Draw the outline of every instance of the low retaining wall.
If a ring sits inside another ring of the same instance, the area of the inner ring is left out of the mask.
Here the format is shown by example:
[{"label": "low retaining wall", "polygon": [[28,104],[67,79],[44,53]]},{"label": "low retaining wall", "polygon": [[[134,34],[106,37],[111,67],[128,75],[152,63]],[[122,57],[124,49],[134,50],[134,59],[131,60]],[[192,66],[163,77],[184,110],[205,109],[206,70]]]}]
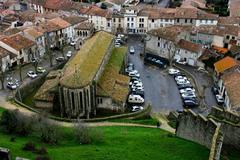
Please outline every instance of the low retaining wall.
[{"label": "low retaining wall", "polygon": [[188,109],[190,110],[184,110],[184,112],[183,113],[179,115],[177,128],[176,133],[177,136],[196,142],[207,147],[207,148],[211,148],[211,147],[213,136],[218,125],[215,121],[211,119],[207,119],[203,116],[199,114],[195,114],[192,110]]},{"label": "low retaining wall", "polygon": [[224,135],[224,138],[223,145],[230,146],[240,150],[240,116],[236,114],[229,111],[225,111],[219,108],[215,107],[213,107],[209,115],[209,117],[222,124],[221,125],[221,130]]}]

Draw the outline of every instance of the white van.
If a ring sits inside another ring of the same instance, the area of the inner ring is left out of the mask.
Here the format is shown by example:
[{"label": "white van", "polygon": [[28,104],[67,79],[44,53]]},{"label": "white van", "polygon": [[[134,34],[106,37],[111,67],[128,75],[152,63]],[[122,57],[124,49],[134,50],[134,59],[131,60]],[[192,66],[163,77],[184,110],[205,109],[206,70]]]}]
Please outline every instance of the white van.
[{"label": "white van", "polygon": [[144,99],[139,95],[136,95],[130,94],[128,98],[128,102],[131,103],[144,103]]}]

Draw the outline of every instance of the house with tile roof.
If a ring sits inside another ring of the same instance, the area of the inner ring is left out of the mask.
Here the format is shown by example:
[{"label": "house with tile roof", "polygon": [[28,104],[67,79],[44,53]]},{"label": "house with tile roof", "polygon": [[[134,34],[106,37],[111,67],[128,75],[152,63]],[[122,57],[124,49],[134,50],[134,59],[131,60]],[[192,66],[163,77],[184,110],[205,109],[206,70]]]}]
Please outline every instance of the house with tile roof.
[{"label": "house with tile roof", "polygon": [[6,71],[11,67],[11,59],[16,58],[14,57],[18,56],[5,49],[1,47],[0,48],[0,67],[1,71],[5,72]]},{"label": "house with tile roof", "polygon": [[228,56],[220,60],[215,63],[214,64],[214,68],[217,75],[219,75],[228,70],[229,69],[233,68],[231,67],[239,66],[240,64],[240,62],[237,60],[231,57]]},{"label": "house with tile roof", "polygon": [[28,63],[36,56],[35,53],[36,46],[35,42],[27,38],[20,34],[13,34],[15,35],[7,36],[5,37],[0,40],[0,46],[3,48],[16,55],[16,57],[12,58],[11,61],[11,65],[16,65],[20,63]]},{"label": "house with tile roof", "polygon": [[239,84],[240,78],[240,70],[239,66],[235,66],[230,69],[226,70],[221,76],[218,82],[219,92],[219,93],[224,99],[224,107],[228,110],[229,110],[240,113],[238,112],[240,112],[240,82]]},{"label": "house with tile roof", "polygon": [[185,61],[188,65],[193,66],[204,67],[204,63],[198,58],[204,53],[205,49],[202,45],[194,43],[193,42],[182,39],[179,42],[178,40],[176,52],[173,59],[176,60]]}]

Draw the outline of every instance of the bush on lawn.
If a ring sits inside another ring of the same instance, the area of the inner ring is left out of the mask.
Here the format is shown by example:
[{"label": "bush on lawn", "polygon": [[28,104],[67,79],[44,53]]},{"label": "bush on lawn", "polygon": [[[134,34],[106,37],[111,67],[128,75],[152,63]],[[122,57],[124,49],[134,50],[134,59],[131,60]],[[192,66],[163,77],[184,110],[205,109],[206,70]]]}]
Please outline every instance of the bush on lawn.
[{"label": "bush on lawn", "polygon": [[78,143],[83,144],[87,144],[91,143],[90,128],[85,124],[79,120],[75,123],[74,128],[74,134]]},{"label": "bush on lawn", "polygon": [[44,143],[53,144],[57,144],[59,136],[59,133],[58,126],[52,122],[46,117],[42,115],[35,117],[36,124],[35,122],[35,129],[39,134],[41,139]]},{"label": "bush on lawn", "polygon": [[74,134],[76,138],[76,141],[81,144],[89,144],[93,142],[103,142],[103,132],[97,129],[88,127],[86,124],[79,120],[78,119],[74,126]]},{"label": "bush on lawn", "polygon": [[25,115],[17,110],[7,110],[3,112],[0,121],[0,125],[2,129],[6,132],[11,134],[14,133],[24,136],[26,136],[30,134],[32,130],[33,125],[32,124],[32,118]]},{"label": "bush on lawn", "polygon": [[34,144],[31,142],[27,142],[25,145],[24,143],[23,150],[27,151],[31,151],[32,152],[36,151],[36,149],[35,144]]}]

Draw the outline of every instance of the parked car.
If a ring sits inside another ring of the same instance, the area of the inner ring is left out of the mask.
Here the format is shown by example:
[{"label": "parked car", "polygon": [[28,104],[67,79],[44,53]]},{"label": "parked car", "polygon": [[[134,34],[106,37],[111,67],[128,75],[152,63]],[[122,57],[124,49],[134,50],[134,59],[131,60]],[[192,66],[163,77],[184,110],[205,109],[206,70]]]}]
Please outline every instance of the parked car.
[{"label": "parked car", "polygon": [[134,69],[134,65],[131,63],[130,62],[127,66],[126,70],[125,68],[125,73],[127,73],[128,75],[128,73],[133,71]]},{"label": "parked car", "polygon": [[168,73],[171,75],[175,75],[181,72],[177,69],[171,68],[168,70]]},{"label": "parked car", "polygon": [[57,57],[56,60],[58,62],[62,62],[66,59],[64,57],[60,56],[61,57]]},{"label": "parked car", "polygon": [[198,101],[197,97],[183,97],[183,99],[182,97],[183,101],[188,100],[195,101],[193,102],[198,102]]},{"label": "parked car", "polygon": [[140,74],[137,72],[135,71],[137,70],[135,70],[131,72],[130,71],[128,75],[131,77],[136,77],[140,78]]},{"label": "parked car", "polygon": [[184,106],[187,107],[194,107],[199,105],[199,103],[195,101],[191,100],[184,100]]},{"label": "parked car", "polygon": [[18,87],[17,86],[15,83],[11,82],[7,82],[7,88],[12,89],[10,90],[14,90]]},{"label": "parked car", "polygon": [[177,59],[176,62],[177,63],[181,64],[186,65],[187,63],[185,60]]},{"label": "parked car", "polygon": [[193,88],[194,87],[190,84],[179,84],[178,87],[178,89]]},{"label": "parked car", "polygon": [[191,84],[190,81],[183,79],[179,80],[176,80],[177,85],[186,85]]},{"label": "parked car", "polygon": [[218,105],[220,105],[224,104],[224,99],[221,95],[217,94],[216,96],[215,94],[216,100]]},{"label": "parked car", "polygon": [[45,71],[47,70],[42,67],[37,67],[37,73],[42,73],[47,72]]},{"label": "parked car", "polygon": [[194,92],[195,92],[195,89],[193,88],[183,88],[185,89],[180,89],[179,92],[181,93]]},{"label": "parked car", "polygon": [[136,90],[134,91],[132,91],[131,94],[138,95],[140,95],[143,99],[145,96],[144,95],[144,91]]},{"label": "parked car", "polygon": [[141,81],[141,79],[137,77],[131,77],[130,81],[135,81],[136,80]]},{"label": "parked car", "polygon": [[128,102],[131,103],[140,103],[140,104],[144,103],[144,98],[143,98],[139,95],[130,94],[128,98]]},{"label": "parked car", "polygon": [[187,80],[188,80],[188,78],[184,76],[177,76],[174,78],[176,81]]},{"label": "parked car", "polygon": [[131,90],[133,93],[136,92],[144,92],[144,88],[142,87],[139,87],[135,88],[131,88]]},{"label": "parked car", "polygon": [[37,74],[36,73],[32,71],[28,71],[27,73],[28,77],[32,78],[33,79],[37,77]]},{"label": "parked car", "polygon": [[184,98],[196,98],[196,95],[193,93],[184,93],[180,95]]},{"label": "parked car", "polygon": [[216,94],[214,95],[219,94],[219,91],[217,87],[213,86],[212,89],[213,94]]},{"label": "parked car", "polygon": [[72,56],[72,51],[68,51],[66,55],[68,59],[69,58]]},{"label": "parked car", "polygon": [[76,41],[74,40],[73,39],[70,43],[71,46],[75,46],[76,45]]},{"label": "parked car", "polygon": [[129,52],[131,53],[129,54],[134,54],[135,52],[135,50],[133,46],[131,46]]},{"label": "parked car", "polygon": [[121,44],[117,42],[117,44],[115,41],[115,47],[121,47]]},{"label": "parked car", "polygon": [[141,84],[143,83],[139,80],[134,80],[136,81],[131,81],[129,82],[129,86],[138,85],[136,84]]},{"label": "parked car", "polygon": [[143,110],[143,107],[141,106],[132,106],[132,110],[130,111],[135,112],[141,110]]}]

